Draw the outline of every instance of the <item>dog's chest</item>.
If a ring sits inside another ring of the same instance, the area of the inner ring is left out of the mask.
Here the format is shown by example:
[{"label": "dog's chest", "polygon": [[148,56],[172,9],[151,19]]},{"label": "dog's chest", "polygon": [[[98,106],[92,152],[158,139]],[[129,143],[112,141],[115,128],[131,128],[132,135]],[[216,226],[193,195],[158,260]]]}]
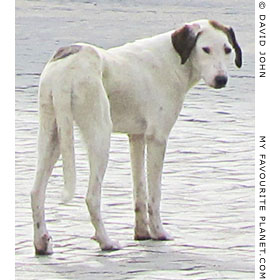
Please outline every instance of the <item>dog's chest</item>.
[{"label": "dog's chest", "polygon": [[110,105],[111,116],[113,124],[113,131],[132,134],[139,134],[146,133],[149,128],[153,129],[153,127],[165,127],[170,130],[177,118],[183,102],[183,98],[179,98],[175,93],[176,99],[172,93],[173,89],[169,85],[156,82],[146,75],[137,75],[136,79],[125,76],[126,77],[120,80],[118,75],[111,83],[104,83],[107,94],[109,99]]}]

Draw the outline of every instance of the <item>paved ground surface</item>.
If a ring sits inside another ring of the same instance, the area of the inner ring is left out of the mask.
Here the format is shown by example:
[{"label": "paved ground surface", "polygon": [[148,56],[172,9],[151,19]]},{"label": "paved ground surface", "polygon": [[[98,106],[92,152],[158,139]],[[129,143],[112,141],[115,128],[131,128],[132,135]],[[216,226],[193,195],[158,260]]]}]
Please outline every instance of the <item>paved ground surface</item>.
[{"label": "paved ground surface", "polygon": [[[254,114],[253,1],[191,1],[120,1],[28,1],[16,0],[16,279],[185,279],[241,279],[246,280],[254,278],[253,243],[254,228],[253,199],[254,185],[253,147],[254,137]],[[176,238],[172,242],[133,241],[133,228],[132,189],[127,140],[125,135],[114,135],[112,140],[111,157],[103,188],[103,214],[109,234],[124,246],[123,250],[110,253],[102,253],[95,242],[89,239],[93,234],[84,200],[89,172],[83,145],[76,129],[76,158],[78,179],[75,200],[67,206],[59,205],[63,182],[61,164],[59,160],[50,181],[47,192],[46,215],[48,227],[54,241],[54,255],[47,257],[35,257],[32,245],[32,230],[29,194],[32,186],[36,159],[36,143],[38,123],[37,104],[37,88],[40,73],[46,61],[58,47],[77,41],[89,42],[106,48],[139,38],[171,30],[182,23],[201,18],[212,18],[233,26],[244,52],[244,65],[240,71],[231,66],[231,77],[228,87],[220,91],[207,88],[203,83],[193,88],[187,96],[184,108],[171,134],[164,168],[162,214],[166,229]]]}]

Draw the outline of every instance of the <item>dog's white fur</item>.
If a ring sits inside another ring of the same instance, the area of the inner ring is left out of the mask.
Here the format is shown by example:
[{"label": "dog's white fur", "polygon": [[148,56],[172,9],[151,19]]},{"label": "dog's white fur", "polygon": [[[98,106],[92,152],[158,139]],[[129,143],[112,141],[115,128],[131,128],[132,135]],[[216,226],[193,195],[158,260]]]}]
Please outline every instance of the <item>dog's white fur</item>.
[{"label": "dog's white fur", "polygon": [[[51,238],[46,228],[44,214],[44,206],[46,186],[54,165],[61,152],[63,159],[64,178],[65,184],[63,199],[68,202],[74,194],[75,182],[75,170],[73,140],[73,120],[77,123],[87,146],[91,173],[86,201],[95,230],[95,239],[103,250],[119,249],[120,245],[108,237],[103,224],[100,212],[101,187],[108,160],[111,132],[127,133],[129,137],[134,189],[134,200],[136,217],[135,228],[135,239],[170,240],[170,236],[163,228],[160,217],[161,180],[163,163],[168,136],[180,112],[186,92],[202,78],[211,87],[223,87],[226,81],[220,86],[216,84],[216,76],[227,77],[227,65],[231,58],[231,54],[226,54],[223,48],[232,48],[230,40],[224,32],[212,26],[207,19],[185,25],[188,31],[197,37],[195,45],[183,64],[184,58],[176,51],[171,38],[173,31],[127,44],[123,46],[106,50],[87,44],[77,44],[63,49],[50,60],[41,75],[39,93],[40,126],[38,141],[38,161],[35,182],[31,193],[34,228],[34,243],[37,254],[52,254]],[[147,149],[147,168],[148,194],[146,190],[146,181],[144,171],[145,145]]]}]

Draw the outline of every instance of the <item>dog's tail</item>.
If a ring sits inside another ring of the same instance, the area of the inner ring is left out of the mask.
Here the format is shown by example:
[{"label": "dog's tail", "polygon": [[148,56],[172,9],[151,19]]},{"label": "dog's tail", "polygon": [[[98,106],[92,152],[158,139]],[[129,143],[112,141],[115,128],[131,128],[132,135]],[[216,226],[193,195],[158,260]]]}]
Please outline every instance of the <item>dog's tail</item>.
[{"label": "dog's tail", "polygon": [[58,130],[58,136],[60,144],[60,149],[62,156],[63,165],[64,187],[62,198],[63,202],[66,203],[72,199],[74,195],[76,183],[76,178],[75,157],[74,148],[73,125],[73,117],[71,105],[71,94],[68,92],[53,92],[53,100],[57,126]]}]

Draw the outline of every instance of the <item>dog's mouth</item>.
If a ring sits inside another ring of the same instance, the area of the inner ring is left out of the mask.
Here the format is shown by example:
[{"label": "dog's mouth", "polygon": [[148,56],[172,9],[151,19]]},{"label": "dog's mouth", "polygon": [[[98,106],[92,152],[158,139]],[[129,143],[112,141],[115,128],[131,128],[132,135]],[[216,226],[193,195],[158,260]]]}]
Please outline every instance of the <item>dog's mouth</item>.
[{"label": "dog's mouth", "polygon": [[221,89],[225,87],[227,85],[220,86],[222,85],[212,85],[214,86],[210,86],[213,87],[215,89]]}]

